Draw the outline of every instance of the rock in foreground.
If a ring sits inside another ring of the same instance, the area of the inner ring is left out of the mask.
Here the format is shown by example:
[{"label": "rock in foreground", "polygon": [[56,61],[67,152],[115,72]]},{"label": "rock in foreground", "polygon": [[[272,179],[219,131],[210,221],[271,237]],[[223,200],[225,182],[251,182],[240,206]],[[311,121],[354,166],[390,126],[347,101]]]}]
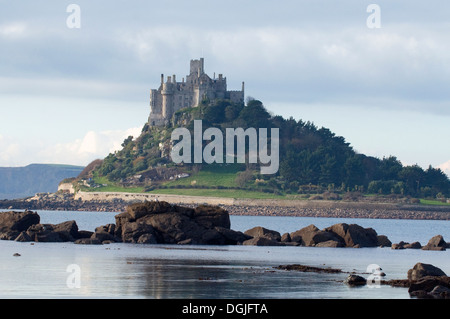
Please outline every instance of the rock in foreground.
[{"label": "rock in foreground", "polygon": [[446,275],[441,269],[430,264],[420,263],[419,261],[413,268],[408,271],[407,276],[408,280],[413,281],[417,281],[423,279],[424,277],[431,276],[446,276]]},{"label": "rock in foreground", "polygon": [[230,220],[228,212],[219,207],[202,205],[194,209],[170,204],[166,202],[158,202],[147,202],[130,205],[125,213],[120,214],[116,216],[116,227],[114,233],[116,237],[127,243],[147,243],[170,244],[231,245],[240,243],[249,238],[240,233],[230,229]]},{"label": "rock in foreground", "polygon": [[450,278],[439,268],[429,264],[417,263],[413,268],[408,271],[408,279],[410,283],[409,289],[408,291],[411,296],[419,298],[450,299]]}]

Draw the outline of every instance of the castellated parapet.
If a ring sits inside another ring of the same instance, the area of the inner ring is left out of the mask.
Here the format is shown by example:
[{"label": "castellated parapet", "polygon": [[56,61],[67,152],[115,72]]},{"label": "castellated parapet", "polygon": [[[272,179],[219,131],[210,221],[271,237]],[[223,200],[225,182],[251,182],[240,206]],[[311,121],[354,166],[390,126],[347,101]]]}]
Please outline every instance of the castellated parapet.
[{"label": "castellated parapet", "polygon": [[152,89],[150,93],[150,105],[151,111],[149,121],[149,126],[162,126],[167,124],[177,110],[184,108],[198,106],[202,100],[206,99],[210,101],[221,99],[227,99],[237,103],[244,103],[244,81],[242,84],[242,90],[238,91],[227,91],[227,78],[220,74],[212,79],[204,72],[204,57],[197,60],[190,60],[190,74],[183,78],[181,82],[177,82],[176,75],[168,76],[166,80],[163,73],[161,76],[161,84],[158,90]]}]

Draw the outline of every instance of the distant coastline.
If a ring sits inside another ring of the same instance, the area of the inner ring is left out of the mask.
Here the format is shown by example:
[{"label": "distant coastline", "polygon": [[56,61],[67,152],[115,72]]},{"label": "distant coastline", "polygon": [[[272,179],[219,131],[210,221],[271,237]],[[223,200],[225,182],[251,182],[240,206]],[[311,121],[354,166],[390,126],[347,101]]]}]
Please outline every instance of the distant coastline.
[{"label": "distant coastline", "polygon": [[394,203],[359,201],[302,200],[260,199],[244,199],[198,196],[184,196],[146,193],[108,193],[80,192],[76,196],[62,193],[56,193],[40,194],[30,198],[11,200],[0,200],[0,209],[30,210],[101,211],[121,212],[125,211],[127,206],[135,202],[150,201],[154,200],[165,201],[174,204],[192,205],[205,204],[221,206],[233,215],[268,216],[324,217],[343,218],[406,219],[450,220],[450,206],[437,206],[417,204]]}]

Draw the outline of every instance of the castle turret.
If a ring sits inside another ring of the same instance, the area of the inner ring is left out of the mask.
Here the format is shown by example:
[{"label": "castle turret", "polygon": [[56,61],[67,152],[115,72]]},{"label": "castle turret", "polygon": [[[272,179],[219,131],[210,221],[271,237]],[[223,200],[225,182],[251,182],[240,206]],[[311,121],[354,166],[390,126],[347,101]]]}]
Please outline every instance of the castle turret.
[{"label": "castle turret", "polygon": [[204,58],[200,58],[200,60],[191,60],[190,65],[190,74],[195,74],[199,77],[200,76],[204,73]]},{"label": "castle turret", "polygon": [[172,79],[169,75],[167,78],[167,82],[163,83],[161,92],[162,98],[162,115],[165,119],[169,119],[172,116],[173,112],[173,103],[175,90],[174,89],[174,83],[172,83]]}]

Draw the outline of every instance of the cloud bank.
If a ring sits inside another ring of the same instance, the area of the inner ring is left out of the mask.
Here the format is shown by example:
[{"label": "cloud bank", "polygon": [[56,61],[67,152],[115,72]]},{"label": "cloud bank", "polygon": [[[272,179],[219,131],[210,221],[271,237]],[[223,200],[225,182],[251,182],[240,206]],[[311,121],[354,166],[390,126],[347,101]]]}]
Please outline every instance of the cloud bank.
[{"label": "cloud bank", "polygon": [[110,153],[114,153],[122,148],[121,144],[128,136],[139,137],[142,127],[136,127],[124,130],[94,131],[87,132],[84,136],[75,140],[68,142],[49,145],[42,141],[35,141],[31,144],[26,144],[0,136],[0,166],[10,166],[11,161],[14,161],[15,166],[24,166],[30,164],[29,157],[33,157],[33,163],[54,163],[78,165],[84,166],[96,159],[103,159]]}]

